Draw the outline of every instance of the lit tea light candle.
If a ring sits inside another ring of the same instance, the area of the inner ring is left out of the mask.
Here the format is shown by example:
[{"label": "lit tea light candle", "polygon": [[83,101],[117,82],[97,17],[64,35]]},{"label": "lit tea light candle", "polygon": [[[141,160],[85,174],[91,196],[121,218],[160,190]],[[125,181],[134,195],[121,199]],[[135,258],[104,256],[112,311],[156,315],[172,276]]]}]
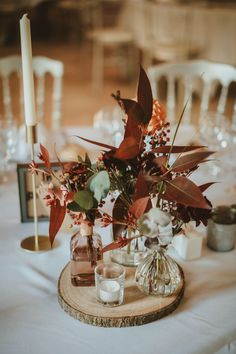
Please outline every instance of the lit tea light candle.
[{"label": "lit tea light candle", "polygon": [[102,263],[96,266],[95,271],[95,276],[96,294],[97,300],[105,306],[111,307],[120,305],[123,303],[124,293],[125,269],[123,266],[111,262],[109,263]]},{"label": "lit tea light candle", "polygon": [[119,301],[120,289],[120,285],[117,281],[113,280],[103,280],[100,284],[100,288],[99,292],[100,298],[103,302],[108,303],[113,302],[117,302]]}]

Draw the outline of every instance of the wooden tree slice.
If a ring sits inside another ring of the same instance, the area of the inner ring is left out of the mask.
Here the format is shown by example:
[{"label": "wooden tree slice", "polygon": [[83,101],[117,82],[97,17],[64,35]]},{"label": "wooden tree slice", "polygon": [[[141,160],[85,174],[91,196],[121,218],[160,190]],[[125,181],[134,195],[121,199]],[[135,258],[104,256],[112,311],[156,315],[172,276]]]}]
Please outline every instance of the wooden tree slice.
[{"label": "wooden tree slice", "polygon": [[96,300],[95,287],[75,287],[71,284],[70,275],[70,266],[68,263],[62,271],[58,283],[58,300],[62,308],[70,315],[76,319],[92,325],[103,327],[124,327],[142,325],[146,323],[154,321],[166,316],[175,310],[179,304],[183,296],[184,292],[185,283],[182,269],[180,268],[182,276],[182,282],[176,294],[168,297],[152,296],[148,296],[142,293],[137,287],[134,279],[135,269],[130,267],[126,269],[124,304],[116,307],[105,307]]}]

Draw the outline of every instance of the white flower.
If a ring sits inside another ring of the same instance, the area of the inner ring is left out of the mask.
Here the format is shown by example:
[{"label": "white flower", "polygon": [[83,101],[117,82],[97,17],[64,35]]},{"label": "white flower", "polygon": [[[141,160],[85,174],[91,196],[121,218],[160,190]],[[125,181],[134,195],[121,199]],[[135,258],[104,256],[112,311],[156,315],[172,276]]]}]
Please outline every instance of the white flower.
[{"label": "white flower", "polygon": [[163,211],[159,208],[153,208],[149,210],[149,212],[145,214],[138,220],[138,224],[139,230],[144,236],[151,238],[158,238],[160,244],[162,245],[166,245],[170,243],[172,239],[173,235],[172,226],[171,215],[168,213]]},{"label": "white flower", "polygon": [[48,183],[42,182],[41,183],[38,187],[37,191],[40,195],[41,196],[44,198],[45,197],[48,195],[48,190],[53,188],[53,184],[52,183]]},{"label": "white flower", "polygon": [[170,220],[169,224],[163,227],[161,226],[159,226],[159,234],[158,238],[161,245],[166,245],[170,243],[171,243],[173,236],[172,223]]}]

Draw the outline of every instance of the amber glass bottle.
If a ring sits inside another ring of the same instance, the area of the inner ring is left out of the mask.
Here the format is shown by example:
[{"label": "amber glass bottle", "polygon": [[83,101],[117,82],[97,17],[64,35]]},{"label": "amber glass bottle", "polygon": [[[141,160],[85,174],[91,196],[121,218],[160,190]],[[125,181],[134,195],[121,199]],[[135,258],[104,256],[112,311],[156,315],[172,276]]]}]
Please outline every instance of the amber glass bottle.
[{"label": "amber glass bottle", "polygon": [[70,244],[70,254],[71,276],[71,281],[74,286],[94,286],[95,284],[94,268],[103,261],[102,248],[102,243],[100,235],[94,232],[93,227],[89,221],[85,220],[80,224],[80,229],[77,233],[72,236]]}]

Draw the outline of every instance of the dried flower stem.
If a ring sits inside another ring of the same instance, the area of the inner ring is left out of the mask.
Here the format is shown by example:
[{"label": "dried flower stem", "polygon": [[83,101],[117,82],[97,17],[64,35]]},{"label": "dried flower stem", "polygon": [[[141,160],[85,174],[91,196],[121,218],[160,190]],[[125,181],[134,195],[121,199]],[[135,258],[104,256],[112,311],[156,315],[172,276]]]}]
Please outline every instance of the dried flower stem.
[{"label": "dried flower stem", "polygon": [[[127,254],[130,254],[131,250],[131,242],[129,242],[127,246]],[[131,238],[132,230],[130,229],[128,229],[128,238]]]},{"label": "dried flower stem", "polygon": [[128,194],[126,192],[123,186],[120,182],[116,175],[114,170],[111,170],[111,171],[113,175],[113,177],[116,181],[117,186],[118,190],[122,191],[121,192],[120,197],[128,209],[129,209],[130,205],[131,205],[131,201]]},{"label": "dried flower stem", "polygon": [[170,156],[171,155],[174,144],[177,134],[179,128],[184,115],[184,113],[186,109],[188,102],[190,98],[190,96],[189,96],[184,106],[179,119],[178,122],[174,135],[171,145],[171,146],[167,160],[166,165],[167,166],[169,162]]}]

